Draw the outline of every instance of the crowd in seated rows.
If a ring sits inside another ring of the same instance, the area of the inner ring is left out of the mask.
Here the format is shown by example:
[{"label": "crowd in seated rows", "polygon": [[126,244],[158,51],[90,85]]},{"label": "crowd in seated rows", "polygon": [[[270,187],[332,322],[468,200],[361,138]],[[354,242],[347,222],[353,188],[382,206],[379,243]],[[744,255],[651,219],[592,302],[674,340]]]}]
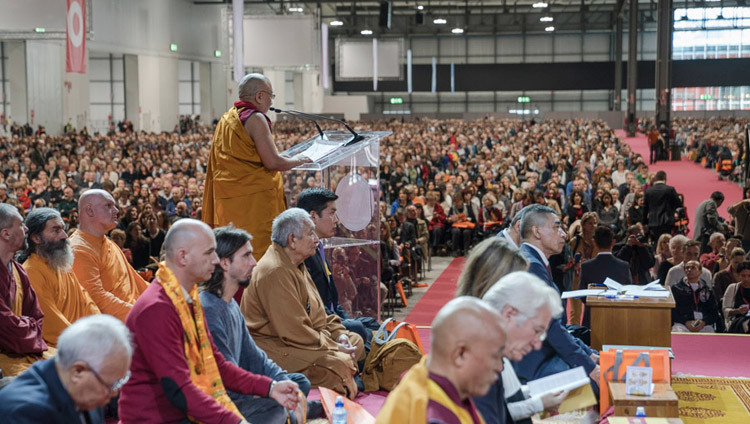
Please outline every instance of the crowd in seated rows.
[{"label": "crowd in seated rows", "polygon": [[[697,227],[692,241],[684,236],[688,214],[663,172],[648,173],[648,166],[601,121],[522,121],[486,119],[474,121],[384,121],[364,123],[369,129],[394,131],[381,147],[380,258],[359,248],[333,249],[328,258],[318,239],[336,235],[336,194],[324,188],[321,173],[289,174],[285,180],[290,206],[273,221],[271,246],[255,268],[249,234],[241,233],[234,251],[223,244],[233,228],[211,230],[199,219],[210,131],[195,125],[191,134],[143,134],[124,126],[124,132],[3,138],[3,182],[0,187],[0,255],[6,266],[2,275],[0,368],[8,375],[17,375],[42,358],[54,356],[56,342],[75,321],[87,315],[108,314],[126,323],[135,342],[129,384],[121,374],[120,415],[124,422],[145,422],[158,410],[177,422],[188,415],[204,421],[266,415],[297,421],[320,410],[297,399],[311,387],[326,386],[352,398],[362,389],[358,375],[378,321],[371,318],[396,281],[410,283],[432,254],[476,255],[489,250],[502,254],[496,263],[506,264],[502,274],[527,270],[556,294],[543,314],[538,304],[513,307],[527,319],[508,316],[508,322],[540,322],[515,352],[506,351],[514,372],[498,380],[511,387],[574,366],[583,365],[597,390],[598,354],[587,346],[584,330],[564,325],[588,324],[579,303],[559,304],[558,293],[600,282],[602,266],[621,270],[620,283],[646,284],[659,275],[678,302],[673,314],[674,331],[719,331],[748,332],[747,301],[750,297],[750,263],[743,262],[748,239],[743,235],[746,200],[730,207],[735,222],[725,223],[717,216],[724,196],[716,192],[692,215]],[[461,294],[482,298],[502,275],[471,273],[487,265],[470,259]],[[307,137],[300,123],[283,122],[276,127],[282,146]],[[548,397],[514,409],[517,415],[559,403],[559,397]],[[247,395],[274,398],[275,402],[242,407]],[[242,285],[248,287],[239,305],[231,298]],[[506,396],[499,390],[488,404],[501,405]],[[95,366],[83,364],[76,371],[103,372]],[[478,401],[484,417],[505,413],[500,410],[486,412]],[[375,240],[377,225],[364,229]],[[605,257],[612,262],[605,266],[595,262]],[[244,361],[246,354],[258,359],[251,364]],[[482,389],[467,394],[480,398]]]}]

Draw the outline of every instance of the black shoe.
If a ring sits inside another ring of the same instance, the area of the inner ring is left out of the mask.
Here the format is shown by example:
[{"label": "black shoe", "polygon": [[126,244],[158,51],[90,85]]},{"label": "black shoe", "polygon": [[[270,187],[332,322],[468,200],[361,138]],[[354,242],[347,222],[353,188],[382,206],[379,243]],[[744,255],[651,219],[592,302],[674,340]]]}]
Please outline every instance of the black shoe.
[{"label": "black shoe", "polygon": [[320,418],[324,417],[324,410],[321,401],[308,401],[307,407],[308,407],[307,411],[307,415],[306,417],[308,420],[313,419]]}]

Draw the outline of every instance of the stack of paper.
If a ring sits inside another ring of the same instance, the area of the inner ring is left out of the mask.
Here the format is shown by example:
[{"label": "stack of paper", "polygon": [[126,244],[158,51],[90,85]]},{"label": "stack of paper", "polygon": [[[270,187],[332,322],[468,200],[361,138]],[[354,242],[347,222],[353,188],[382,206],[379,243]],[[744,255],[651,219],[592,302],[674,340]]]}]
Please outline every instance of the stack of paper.
[{"label": "stack of paper", "polygon": [[660,285],[658,279],[646,285],[641,286],[637,285],[626,285],[624,286],[617,282],[609,278],[608,278],[603,282],[608,288],[614,290],[619,294],[642,297],[663,298],[669,297],[669,290]]}]

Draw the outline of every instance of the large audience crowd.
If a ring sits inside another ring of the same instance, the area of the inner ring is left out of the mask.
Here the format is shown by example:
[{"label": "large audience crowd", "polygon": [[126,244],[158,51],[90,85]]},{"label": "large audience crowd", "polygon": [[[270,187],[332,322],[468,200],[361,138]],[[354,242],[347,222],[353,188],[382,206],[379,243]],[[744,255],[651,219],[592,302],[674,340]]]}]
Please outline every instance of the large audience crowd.
[{"label": "large audience crowd", "polygon": [[[380,144],[380,208],[361,236],[380,240],[380,252],[358,248],[336,249],[318,268],[335,278],[338,293],[333,301],[320,292],[321,304],[312,303],[313,313],[321,312],[332,349],[361,362],[370,348],[369,331],[378,327],[378,321],[351,317],[377,317],[377,299],[405,297],[404,290],[419,284],[420,274],[434,255],[470,256],[468,268],[479,267],[485,251],[512,249],[506,258],[523,253],[528,259],[502,263],[506,273],[544,266],[559,292],[583,288],[592,281],[585,265],[608,251],[624,268],[623,283],[645,284],[657,278],[672,291],[677,305],[672,315],[673,331],[748,333],[750,286],[750,225],[750,188],[741,201],[728,207],[732,220],[726,221],[717,214],[725,195],[716,191],[694,211],[686,211],[683,197],[668,185],[666,173],[649,171],[649,159],[633,152],[603,120],[507,120],[488,117],[474,121],[421,119],[360,122],[361,129],[393,131]],[[48,240],[46,221],[62,220],[52,231],[72,236],[81,300],[94,299],[88,310],[109,313],[124,321],[131,308],[85,286],[86,271],[104,265],[93,258],[78,260],[102,244],[75,231],[86,225],[86,234],[95,233],[91,219],[102,211],[116,216],[116,224],[97,227],[103,240],[116,246],[139,276],[126,276],[133,286],[125,290],[119,282],[110,291],[130,291],[134,299],[149,290],[146,282],[155,275],[167,286],[170,279],[158,265],[165,257],[170,268],[180,264],[170,252],[168,232],[206,231],[190,218],[200,220],[212,128],[185,117],[172,133],[151,134],[134,131],[131,124],[113,125],[107,135],[68,128],[62,137],[16,127],[10,137],[0,137],[0,202],[13,206],[29,229],[28,243],[17,263],[34,264],[34,254],[54,252],[63,236]],[[284,187],[290,209],[274,220],[273,251],[281,265],[288,257],[294,266],[314,269],[306,244],[295,243],[299,227],[309,231],[311,241],[342,233],[335,225],[335,194],[319,190],[325,185],[323,173],[294,171],[285,174]],[[676,119],[668,136],[690,159],[717,170],[720,176],[735,178],[741,162],[744,122],[727,119],[698,120]],[[259,317],[253,336],[263,338],[272,316],[263,306],[279,294],[259,291],[256,281],[277,271],[267,262],[252,277],[251,294],[244,296],[240,316],[254,310]],[[275,143],[281,152],[314,134],[306,123],[283,121],[274,124]],[[297,403],[287,398],[293,387],[260,381],[240,392],[254,394],[260,386],[279,403],[296,411]],[[483,297],[500,274],[485,281],[463,280],[460,288],[466,296]],[[579,301],[566,303],[565,321],[578,326],[589,324]],[[575,338],[584,357],[595,386],[599,356]],[[322,384],[350,396],[358,391],[356,380]],[[452,306],[456,311],[483,307],[465,299]],[[51,350],[66,326],[59,323],[52,338],[44,337]],[[514,381],[540,377],[519,366]],[[266,341],[250,350],[275,352],[278,348]],[[546,219],[553,221],[551,237],[540,232]],[[192,247],[174,235],[171,249]],[[221,284],[234,274],[226,270],[227,279],[218,279],[217,298],[224,295]],[[547,312],[553,318],[562,314],[552,301]],[[311,384],[299,375],[293,388]],[[130,392],[124,403],[137,404],[139,399]],[[170,297],[180,313],[185,301]],[[327,177],[335,184],[342,176],[335,171]],[[325,323],[335,313],[343,324]],[[524,355],[508,355],[512,361],[523,361]],[[694,220],[694,233],[688,233],[688,221]],[[551,333],[562,324],[552,319]],[[40,293],[38,298],[51,300],[52,294]],[[545,407],[561,400],[545,399]],[[357,275],[357,269],[368,269],[367,275]],[[286,359],[274,359],[286,369]]]}]

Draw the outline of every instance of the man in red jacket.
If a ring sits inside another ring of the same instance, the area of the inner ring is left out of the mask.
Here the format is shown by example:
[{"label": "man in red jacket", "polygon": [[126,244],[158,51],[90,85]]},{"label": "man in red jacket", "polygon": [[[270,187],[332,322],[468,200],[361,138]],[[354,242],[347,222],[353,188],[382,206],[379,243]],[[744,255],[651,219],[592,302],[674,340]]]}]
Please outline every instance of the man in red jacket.
[{"label": "man in red jacket", "polygon": [[125,323],[133,334],[135,347],[131,369],[131,378],[123,388],[119,402],[119,415],[122,423],[182,423],[188,418],[204,423],[232,424],[247,423],[226,393],[227,389],[234,392],[272,398],[287,409],[295,409],[299,398],[297,384],[291,381],[272,381],[269,377],[253,374],[225,360],[214,344],[206,325],[196,285],[210,278],[215,266],[219,263],[214,235],[209,226],[197,220],[186,218],[175,223],[165,237],[166,262],[161,264],[154,281],[136,302]]}]

